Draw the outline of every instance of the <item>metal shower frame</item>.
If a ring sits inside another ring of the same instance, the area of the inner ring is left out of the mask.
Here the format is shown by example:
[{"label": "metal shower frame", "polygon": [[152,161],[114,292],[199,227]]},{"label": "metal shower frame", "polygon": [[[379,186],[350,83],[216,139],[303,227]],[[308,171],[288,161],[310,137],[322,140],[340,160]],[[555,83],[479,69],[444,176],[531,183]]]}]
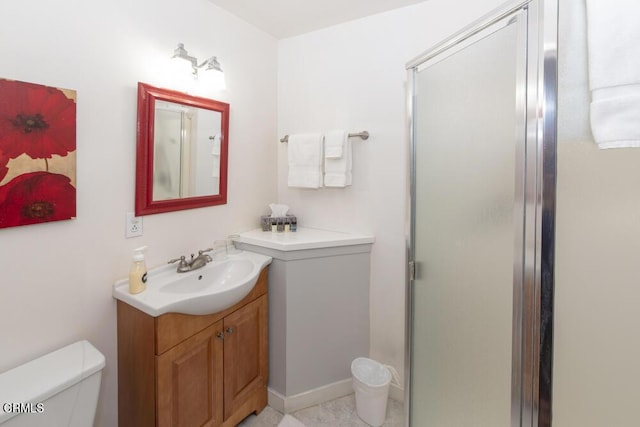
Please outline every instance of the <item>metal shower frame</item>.
[{"label": "metal shower frame", "polygon": [[413,296],[414,275],[416,174],[415,169],[415,126],[413,112],[415,101],[415,75],[421,65],[447,55],[478,37],[488,28],[517,14],[525,20],[521,28],[526,41],[525,81],[519,81],[518,109],[525,115],[521,153],[522,160],[517,167],[526,170],[525,180],[516,183],[522,193],[516,196],[524,202],[515,208],[516,215],[522,214],[525,220],[522,234],[515,243],[523,248],[522,256],[514,260],[514,308],[513,313],[512,358],[511,427],[550,427],[552,420],[552,380],[553,312],[555,226],[557,115],[557,73],[558,0],[517,0],[505,4],[408,63],[407,108],[411,158],[410,163],[410,206],[411,214],[407,244],[406,312],[405,385],[405,425],[411,426],[411,395]]}]

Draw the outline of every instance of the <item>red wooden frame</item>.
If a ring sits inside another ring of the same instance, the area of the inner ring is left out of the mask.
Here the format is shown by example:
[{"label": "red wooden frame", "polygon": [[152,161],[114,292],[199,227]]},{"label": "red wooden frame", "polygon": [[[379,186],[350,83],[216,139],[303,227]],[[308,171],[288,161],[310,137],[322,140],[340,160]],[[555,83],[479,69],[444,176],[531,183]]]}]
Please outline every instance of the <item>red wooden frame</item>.
[{"label": "red wooden frame", "polygon": [[[135,211],[136,216],[226,204],[227,200],[228,144],[229,115],[230,109],[229,104],[211,99],[198,97],[167,89],[158,88],[139,82],[138,87],[137,132]],[[221,113],[220,170],[219,192],[217,195],[188,197],[179,199],[161,200],[153,201],[153,169],[155,100],[161,100],[219,112]]]}]

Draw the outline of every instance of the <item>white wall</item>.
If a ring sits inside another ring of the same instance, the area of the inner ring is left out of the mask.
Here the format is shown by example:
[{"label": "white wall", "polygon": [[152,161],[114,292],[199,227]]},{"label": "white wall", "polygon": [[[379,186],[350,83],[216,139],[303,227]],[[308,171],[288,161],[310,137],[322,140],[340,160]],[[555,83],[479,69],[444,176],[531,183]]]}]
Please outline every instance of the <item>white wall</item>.
[{"label": "white wall", "polygon": [[407,212],[408,152],[405,63],[499,5],[502,1],[490,0],[469,2],[464,6],[445,0],[433,0],[284,40],[279,43],[278,80],[278,135],[344,129],[352,132],[366,130],[372,135],[368,141],[353,138],[354,160],[353,186],[343,189],[328,189],[312,190],[288,188],[286,144],[280,144],[278,155],[278,190],[280,202],[287,204],[298,217],[299,225],[341,231],[367,232],[375,235],[376,239],[372,252],[370,300],[371,325],[370,356],[393,366],[401,373],[404,365],[405,277],[405,223]]},{"label": "white wall", "polygon": [[638,338],[640,289],[640,264],[637,259],[640,252],[640,150],[631,148],[599,150],[590,135],[585,13],[583,0],[560,1],[560,66],[558,168],[554,342],[553,415],[554,427],[574,427],[628,426],[637,424],[640,345]]},{"label": "white wall", "polygon": [[574,427],[629,426],[637,423],[640,348],[638,337],[640,288],[638,284],[640,269],[638,258],[640,251],[640,197],[637,189],[640,178],[640,150],[628,148],[602,151],[592,141],[586,140],[580,143],[560,142],[558,156],[558,186],[554,338],[553,395],[554,427]]},{"label": "white wall", "polygon": [[[204,0],[150,0],[94,2],[79,0],[25,0],[18,2],[0,2],[0,53],[0,77],[77,90],[77,220],[0,230],[0,372],[79,339],[88,339],[107,357],[97,426],[117,426],[115,304],[110,291],[115,280],[127,276],[133,247],[148,245],[148,266],[157,266],[178,255],[191,253],[233,232],[254,228],[265,205],[277,198],[276,177],[276,40]],[[228,205],[144,217],[144,237],[124,239],[124,213],[134,209],[136,125],[136,86],[138,81],[222,100],[231,104]],[[226,73],[227,91],[215,92],[194,83],[188,75],[181,79],[168,73],[169,57],[178,42],[183,42],[190,53],[201,59],[216,54]]]}]

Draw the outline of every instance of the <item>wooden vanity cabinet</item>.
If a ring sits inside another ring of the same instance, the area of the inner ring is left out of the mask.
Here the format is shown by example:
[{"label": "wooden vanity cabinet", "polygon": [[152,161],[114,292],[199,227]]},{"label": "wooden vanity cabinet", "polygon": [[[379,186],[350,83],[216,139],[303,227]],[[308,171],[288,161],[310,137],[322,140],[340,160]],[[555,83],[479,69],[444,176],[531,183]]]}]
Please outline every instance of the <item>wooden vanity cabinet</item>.
[{"label": "wooden vanity cabinet", "polygon": [[156,426],[220,426],[223,421],[223,341],[215,336],[222,328],[222,322],[219,321],[160,355],[156,357],[156,376],[157,392],[156,396],[157,414]]},{"label": "wooden vanity cabinet", "polygon": [[154,318],[118,300],[118,369],[119,427],[156,427],[234,426],[251,413],[258,413],[267,405],[268,361],[268,342],[267,267],[262,271],[254,288],[241,302],[222,312],[203,316],[195,316],[171,313]]}]

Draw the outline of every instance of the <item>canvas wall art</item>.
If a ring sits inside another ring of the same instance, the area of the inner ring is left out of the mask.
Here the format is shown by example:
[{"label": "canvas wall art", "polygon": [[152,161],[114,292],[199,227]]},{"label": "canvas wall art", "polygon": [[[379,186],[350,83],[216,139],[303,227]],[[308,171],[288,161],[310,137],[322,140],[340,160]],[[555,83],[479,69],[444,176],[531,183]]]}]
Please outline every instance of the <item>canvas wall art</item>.
[{"label": "canvas wall art", "polygon": [[0,78],[0,228],[71,219],[76,217],[76,91]]}]

